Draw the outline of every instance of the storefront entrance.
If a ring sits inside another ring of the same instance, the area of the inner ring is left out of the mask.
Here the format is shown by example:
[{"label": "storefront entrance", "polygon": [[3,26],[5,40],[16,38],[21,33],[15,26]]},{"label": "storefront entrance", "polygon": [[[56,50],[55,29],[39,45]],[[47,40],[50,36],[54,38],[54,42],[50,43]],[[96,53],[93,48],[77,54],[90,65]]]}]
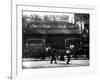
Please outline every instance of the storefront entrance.
[{"label": "storefront entrance", "polygon": [[42,56],[40,55],[44,53],[45,41],[44,39],[27,39],[27,42],[25,46],[26,46],[28,51],[27,50],[27,55],[25,55],[29,58],[34,58]]}]

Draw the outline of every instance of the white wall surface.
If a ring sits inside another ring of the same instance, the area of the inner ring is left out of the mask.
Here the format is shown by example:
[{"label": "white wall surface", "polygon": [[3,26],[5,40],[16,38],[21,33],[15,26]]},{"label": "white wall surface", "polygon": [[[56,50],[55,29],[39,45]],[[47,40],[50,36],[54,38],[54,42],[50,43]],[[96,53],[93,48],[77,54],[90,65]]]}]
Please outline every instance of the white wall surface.
[{"label": "white wall surface", "polygon": [[[9,77],[10,77],[11,65],[10,67],[11,63],[11,0],[1,0],[0,3],[0,55],[1,53],[0,58],[0,80],[10,80]],[[96,43],[98,44],[97,47],[95,46],[97,50],[98,53],[94,53],[97,55],[98,55],[97,64],[98,62],[98,72],[94,74],[85,76],[83,75],[70,77],[66,76],[68,77],[63,77],[59,76],[54,78],[55,77],[51,78],[47,78],[49,79],[45,78],[40,80],[61,80],[65,79],[66,80],[99,80],[100,78],[99,79],[100,71],[100,56],[99,52],[100,53],[99,49],[100,45],[100,35],[99,37],[100,31],[99,32],[100,28],[100,21],[99,23],[100,19],[100,0],[16,0],[17,2],[24,1],[27,3],[31,1],[34,3],[41,5],[44,4],[62,4],[67,5],[65,4],[77,5],[75,6],[80,5],[84,5],[82,6],[87,5],[85,6],[90,5],[96,6],[97,10],[97,26],[93,26],[96,28],[97,28],[97,34],[96,32],[97,39]],[[41,79],[39,77],[39,80]]]}]

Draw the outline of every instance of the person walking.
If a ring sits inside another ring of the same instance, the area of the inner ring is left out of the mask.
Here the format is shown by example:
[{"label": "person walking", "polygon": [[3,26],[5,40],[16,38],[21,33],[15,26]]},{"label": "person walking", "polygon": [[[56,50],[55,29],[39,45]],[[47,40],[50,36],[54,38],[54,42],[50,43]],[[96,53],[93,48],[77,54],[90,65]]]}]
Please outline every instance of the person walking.
[{"label": "person walking", "polygon": [[69,48],[66,50],[67,56],[67,64],[69,64],[70,60],[70,56],[71,50]]}]

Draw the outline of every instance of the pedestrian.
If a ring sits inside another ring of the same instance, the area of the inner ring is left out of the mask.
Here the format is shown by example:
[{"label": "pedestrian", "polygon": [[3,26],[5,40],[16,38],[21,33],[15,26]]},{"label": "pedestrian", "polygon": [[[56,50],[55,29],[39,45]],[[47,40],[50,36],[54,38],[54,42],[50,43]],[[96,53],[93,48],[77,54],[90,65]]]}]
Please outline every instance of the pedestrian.
[{"label": "pedestrian", "polygon": [[67,57],[67,64],[69,64],[70,60],[70,56],[71,50],[69,48],[67,51],[66,49]]},{"label": "pedestrian", "polygon": [[50,63],[51,65],[54,60],[56,65],[57,62],[56,61],[56,55],[55,54],[56,52],[53,48],[51,54],[51,59]]}]

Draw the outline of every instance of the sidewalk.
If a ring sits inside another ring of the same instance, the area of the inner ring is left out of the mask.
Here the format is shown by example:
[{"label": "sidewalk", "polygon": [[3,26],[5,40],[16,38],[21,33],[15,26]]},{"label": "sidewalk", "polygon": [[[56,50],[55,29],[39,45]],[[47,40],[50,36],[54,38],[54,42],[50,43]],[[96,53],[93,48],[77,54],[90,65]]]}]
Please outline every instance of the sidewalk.
[{"label": "sidewalk", "polygon": [[85,66],[89,66],[89,60],[72,60],[71,59],[70,64],[66,64],[66,60],[64,61],[58,61],[57,59],[57,64],[53,63],[54,64],[50,64],[50,61],[25,61],[21,62],[24,63],[22,65],[23,69],[30,69],[34,68],[32,69],[37,68],[53,68],[56,67],[54,68],[59,67],[74,67]]}]

